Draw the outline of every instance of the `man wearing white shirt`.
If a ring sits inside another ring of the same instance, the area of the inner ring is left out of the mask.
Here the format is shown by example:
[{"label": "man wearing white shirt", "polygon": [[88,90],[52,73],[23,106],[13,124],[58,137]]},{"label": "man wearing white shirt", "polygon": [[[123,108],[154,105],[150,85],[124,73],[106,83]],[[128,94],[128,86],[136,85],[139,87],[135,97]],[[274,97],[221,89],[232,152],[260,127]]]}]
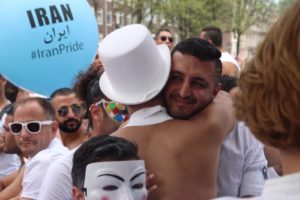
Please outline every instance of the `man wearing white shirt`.
[{"label": "man wearing white shirt", "polygon": [[[100,135],[106,135],[113,132],[118,128],[118,124],[110,118],[102,107],[102,103],[98,103],[104,98],[104,96],[99,87],[99,76],[96,72],[92,73],[88,71],[84,75],[83,73],[80,80],[83,82],[78,81],[78,86],[82,87],[81,90],[87,93],[81,95],[84,99],[85,103],[89,106],[90,116],[90,120],[92,128],[92,137]],[[73,164],[73,157],[74,153],[78,148],[79,146],[70,151],[69,153],[58,160],[50,167],[46,174],[43,182],[41,188],[39,195],[38,200],[72,200],[72,184],[71,171]]]},{"label": "man wearing white shirt", "polygon": [[50,97],[51,99],[51,103],[55,110],[56,114],[55,118],[58,123],[60,137],[64,145],[71,150],[79,145],[88,139],[87,128],[84,123],[84,116],[86,112],[86,108],[82,100],[78,96],[74,90],[70,88],[60,88],[53,92]]},{"label": "man wearing white shirt", "polygon": [[208,26],[204,28],[203,28],[200,34],[200,38],[208,41],[212,44],[216,46],[222,54],[220,59],[222,63],[222,75],[227,75],[237,77],[239,77],[240,67],[239,63],[234,58],[232,55],[227,52],[225,52],[222,46],[223,46],[223,35],[221,29],[215,26]]},{"label": "man wearing white shirt", "polygon": [[37,199],[42,181],[48,168],[54,161],[68,152],[68,149],[63,146],[60,140],[56,138],[56,134],[58,126],[54,120],[55,114],[54,108],[51,105],[46,99],[35,97],[37,98],[30,98],[22,100],[16,105],[14,115],[14,121],[9,125],[11,133],[15,135],[17,143],[23,154],[29,155],[29,160],[26,164],[22,185],[22,190],[20,198],[21,200]]},{"label": "man wearing white shirt", "polygon": [[229,134],[224,141],[222,145],[220,159],[218,174],[218,196],[234,196],[238,197],[253,196],[257,196],[261,194],[265,180],[268,178],[267,169],[267,161],[264,154],[263,149],[263,145],[253,136],[248,127],[247,128],[243,122],[238,122],[234,128]]},{"label": "man wearing white shirt", "polygon": [[5,97],[5,90],[6,80],[0,73],[0,112],[1,110],[0,119],[0,142],[1,140],[0,149],[0,161],[1,159],[0,166],[0,178],[1,178],[10,174],[19,169],[20,165],[20,162],[18,156],[15,154],[9,154],[3,151],[4,141],[2,140],[4,140],[2,136],[2,131],[5,120],[5,117],[6,115],[4,110],[3,112],[2,109],[11,102]]}]

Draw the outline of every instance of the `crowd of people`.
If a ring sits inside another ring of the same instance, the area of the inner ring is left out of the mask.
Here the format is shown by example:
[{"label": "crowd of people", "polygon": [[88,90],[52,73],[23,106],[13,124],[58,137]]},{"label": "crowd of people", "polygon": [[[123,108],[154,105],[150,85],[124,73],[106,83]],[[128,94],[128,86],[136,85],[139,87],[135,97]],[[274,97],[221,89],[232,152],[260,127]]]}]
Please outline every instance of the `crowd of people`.
[{"label": "crowd of people", "polygon": [[198,36],[184,39],[175,44],[172,30],[162,27],[153,38],[149,30],[141,24],[128,25],[112,32],[100,42],[96,58],[88,69],[78,74],[72,88],[57,88],[48,99],[12,86],[0,73],[0,200],[179,200],[234,199],[245,198],[267,200],[289,200],[300,199],[300,148],[299,143],[300,116],[297,108],[300,107],[300,92],[298,88],[300,81],[300,2],[296,1],[274,24],[256,50],[254,57],[242,68],[234,58],[222,49],[222,30],[212,25],[202,28]]}]

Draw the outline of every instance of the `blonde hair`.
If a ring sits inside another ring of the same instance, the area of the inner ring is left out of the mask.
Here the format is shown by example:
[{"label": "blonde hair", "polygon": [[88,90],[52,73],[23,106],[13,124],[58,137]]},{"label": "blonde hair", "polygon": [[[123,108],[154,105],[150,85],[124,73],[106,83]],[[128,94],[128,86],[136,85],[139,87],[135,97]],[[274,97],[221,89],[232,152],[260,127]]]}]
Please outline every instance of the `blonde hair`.
[{"label": "blonde hair", "polygon": [[256,54],[251,61],[247,63],[241,74],[239,84],[240,91],[237,95],[235,105],[237,117],[241,120],[245,121],[255,136],[264,143],[270,145],[280,148],[295,147],[300,147],[300,1],[296,1],[274,25],[267,34],[264,40],[257,50]]}]

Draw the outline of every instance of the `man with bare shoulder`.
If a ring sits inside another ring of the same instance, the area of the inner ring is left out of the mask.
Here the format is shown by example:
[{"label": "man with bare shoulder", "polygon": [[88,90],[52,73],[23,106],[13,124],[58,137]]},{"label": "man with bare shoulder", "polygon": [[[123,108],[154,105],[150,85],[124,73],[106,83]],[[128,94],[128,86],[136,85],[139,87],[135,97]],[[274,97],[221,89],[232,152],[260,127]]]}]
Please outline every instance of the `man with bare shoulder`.
[{"label": "man with bare shoulder", "polygon": [[199,83],[195,82],[195,87],[205,87],[204,92],[213,94],[206,98],[200,114],[196,113],[190,120],[175,120],[167,114],[161,92],[165,85],[169,76],[171,65],[170,52],[166,45],[156,46],[149,31],[143,25],[129,25],[111,33],[102,41],[99,52],[105,71],[100,80],[100,88],[109,99],[128,105],[130,114],[129,122],[122,128],[117,131],[113,135],[128,139],[138,144],[140,157],[145,160],[148,171],[154,173],[156,177],[156,182],[159,188],[154,193],[150,194],[149,199],[162,200],[178,200],[187,199],[191,200],[208,199],[216,196],[217,191],[216,187],[217,171],[220,151],[222,142],[233,127],[235,122],[232,111],[231,100],[223,93],[218,94],[219,88],[218,77],[221,73],[220,52],[212,45],[201,39],[203,51],[203,60],[201,64],[205,66],[205,76],[210,78],[210,81],[204,84],[199,79]]},{"label": "man with bare shoulder", "polygon": [[[206,42],[197,38],[189,38],[178,43],[173,49],[171,54],[172,60],[171,70],[169,80],[164,90],[164,96],[168,112],[173,118],[188,120],[205,108],[214,96],[214,90],[209,89],[215,82],[219,82],[220,77],[210,75],[208,66],[210,62],[208,54],[213,51],[206,47]],[[221,149],[218,172],[217,183],[217,196],[226,196],[247,197],[260,195],[266,178],[268,178],[267,167],[267,162],[263,150],[263,146],[252,134],[248,127],[242,122],[238,121],[223,142]]]}]

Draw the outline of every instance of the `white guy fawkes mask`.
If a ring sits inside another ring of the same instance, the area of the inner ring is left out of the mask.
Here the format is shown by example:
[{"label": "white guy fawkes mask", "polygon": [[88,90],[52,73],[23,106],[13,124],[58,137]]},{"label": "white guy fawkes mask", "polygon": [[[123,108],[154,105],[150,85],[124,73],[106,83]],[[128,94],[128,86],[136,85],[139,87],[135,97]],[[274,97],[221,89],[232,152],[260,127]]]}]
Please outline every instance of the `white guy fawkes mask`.
[{"label": "white guy fawkes mask", "polygon": [[99,162],[89,164],[86,168],[84,186],[86,190],[85,199],[88,200],[147,200],[146,178],[146,174],[145,165],[143,160],[132,160],[130,161],[121,161]]}]

